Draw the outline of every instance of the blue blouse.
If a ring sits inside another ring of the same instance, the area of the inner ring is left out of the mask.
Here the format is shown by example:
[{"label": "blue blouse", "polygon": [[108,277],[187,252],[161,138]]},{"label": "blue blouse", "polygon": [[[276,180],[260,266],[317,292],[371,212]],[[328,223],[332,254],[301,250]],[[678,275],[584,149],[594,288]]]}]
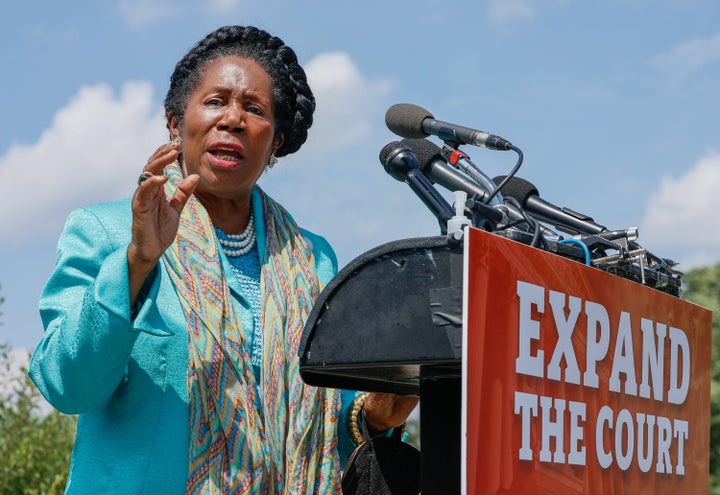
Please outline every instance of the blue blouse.
[{"label": "blue blouse", "polygon": [[[42,394],[55,408],[67,414],[79,414],[77,430],[66,493],[184,494],[188,471],[189,423],[187,384],[188,353],[186,324],[179,299],[162,262],[154,271],[142,291],[137,314],[131,317],[127,253],[131,232],[132,213],[129,199],[78,209],[69,215],[58,244],[57,265],[42,293],[39,306],[45,334],[33,353],[28,372]],[[325,239],[309,232],[302,231],[313,247],[319,280],[325,285],[337,271],[337,262],[333,251]],[[353,448],[345,423],[347,412],[356,393],[342,390],[342,408],[338,433],[340,456],[343,467]],[[243,322],[253,322],[253,303],[238,277],[228,277],[228,285]],[[255,190],[252,201],[257,239],[256,256],[261,259],[266,244],[259,194]],[[225,273],[233,273],[232,263],[222,254],[221,259]]]}]

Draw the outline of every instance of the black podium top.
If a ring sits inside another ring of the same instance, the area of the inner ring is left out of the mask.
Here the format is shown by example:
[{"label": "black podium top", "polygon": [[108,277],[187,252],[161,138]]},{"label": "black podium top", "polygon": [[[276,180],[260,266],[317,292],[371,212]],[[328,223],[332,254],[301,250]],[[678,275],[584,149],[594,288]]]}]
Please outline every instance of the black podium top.
[{"label": "black podium top", "polygon": [[358,257],[339,272],[321,293],[306,323],[300,349],[300,373],[306,383],[317,386],[402,394],[417,394],[422,367],[423,376],[460,376],[462,351],[462,298],[463,252],[462,244],[452,243],[445,236],[398,240],[379,246]]}]

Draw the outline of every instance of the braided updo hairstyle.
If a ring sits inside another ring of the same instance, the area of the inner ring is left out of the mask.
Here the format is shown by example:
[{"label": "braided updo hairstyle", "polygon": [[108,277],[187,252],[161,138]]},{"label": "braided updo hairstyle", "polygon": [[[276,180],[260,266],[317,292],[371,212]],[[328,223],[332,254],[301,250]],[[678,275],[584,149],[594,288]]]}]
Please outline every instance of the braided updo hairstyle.
[{"label": "braided updo hairstyle", "polygon": [[274,89],[274,98],[276,137],[282,132],[283,138],[282,146],[274,153],[279,157],[287,155],[298,150],[307,139],[307,131],[312,125],[315,106],[314,96],[307,82],[305,71],[298,62],[295,52],[280,39],[258,28],[250,26],[224,26],[209,34],[192,48],[177,64],[171,77],[170,86],[164,102],[166,117],[172,113],[179,125],[183,122],[184,113],[192,91],[198,84],[205,68],[210,62],[226,56],[240,56],[255,61],[268,73]]}]

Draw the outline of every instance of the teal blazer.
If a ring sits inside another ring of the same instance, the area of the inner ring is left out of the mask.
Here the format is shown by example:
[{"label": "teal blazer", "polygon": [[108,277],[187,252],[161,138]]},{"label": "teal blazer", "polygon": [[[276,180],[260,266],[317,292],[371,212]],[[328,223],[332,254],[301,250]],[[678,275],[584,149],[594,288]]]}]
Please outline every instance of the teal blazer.
[{"label": "teal blazer", "polygon": [[[188,366],[188,337],[181,303],[161,261],[142,290],[136,317],[131,318],[127,250],[131,237],[131,201],[126,199],[76,210],[69,215],[58,244],[57,265],[42,293],[39,306],[45,332],[30,361],[28,373],[44,397],[58,410],[67,414],[79,414],[77,430],[66,493],[89,494],[184,494],[188,472],[189,432],[188,396],[186,383]],[[338,271],[335,253],[325,239],[307,231],[302,231],[313,247],[319,280],[325,285]],[[353,449],[344,420],[355,392],[342,391],[343,409],[338,430],[342,465]],[[265,232],[259,194],[255,189],[252,200],[258,249],[262,260],[265,245]],[[239,311],[252,311],[235,276],[226,279]],[[223,252],[222,261],[225,273],[234,273]]]}]

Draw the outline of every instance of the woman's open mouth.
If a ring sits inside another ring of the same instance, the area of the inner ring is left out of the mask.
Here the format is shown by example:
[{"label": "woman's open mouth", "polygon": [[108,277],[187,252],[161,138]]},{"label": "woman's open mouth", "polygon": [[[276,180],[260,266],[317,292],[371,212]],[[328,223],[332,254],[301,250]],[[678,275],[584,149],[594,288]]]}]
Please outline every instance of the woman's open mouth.
[{"label": "woman's open mouth", "polygon": [[208,150],[208,154],[212,165],[217,167],[226,168],[235,166],[244,159],[244,151],[242,147],[230,144],[218,144],[211,146]]}]

